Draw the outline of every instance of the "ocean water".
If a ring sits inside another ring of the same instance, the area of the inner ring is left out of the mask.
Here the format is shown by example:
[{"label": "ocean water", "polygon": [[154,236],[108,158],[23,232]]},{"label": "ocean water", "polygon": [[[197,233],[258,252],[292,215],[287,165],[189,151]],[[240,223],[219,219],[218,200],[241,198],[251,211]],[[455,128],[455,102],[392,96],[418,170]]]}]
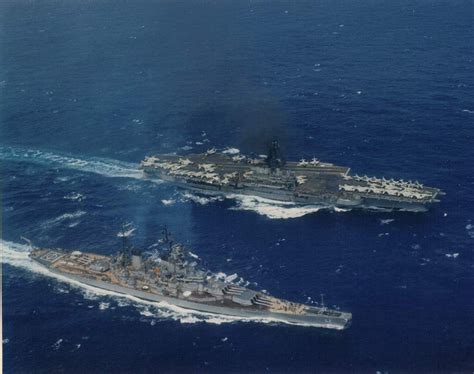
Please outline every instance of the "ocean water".
[{"label": "ocean water", "polygon": [[[0,92],[2,203],[3,340],[4,368],[6,373],[283,372],[472,372],[474,368],[474,172],[473,5],[471,1],[262,1],[94,1],[76,0],[44,1],[5,0],[0,3]],[[23,235],[38,245],[112,253],[118,248],[116,234],[123,221],[136,225],[135,244],[146,250],[156,242],[163,223],[201,259],[203,266],[228,275],[235,274],[249,285],[295,301],[317,303],[323,293],[327,304],[354,313],[350,329],[337,331],[204,315],[93,290],[53,277],[28,261]],[[167,152],[205,151],[208,147],[233,147],[260,154],[271,137],[278,136],[288,158],[314,157],[350,167],[357,173],[416,180],[443,189],[447,195],[427,213],[339,211],[312,206],[300,208],[251,199],[210,199],[176,190],[173,186],[145,181],[135,167],[145,155]]]}]

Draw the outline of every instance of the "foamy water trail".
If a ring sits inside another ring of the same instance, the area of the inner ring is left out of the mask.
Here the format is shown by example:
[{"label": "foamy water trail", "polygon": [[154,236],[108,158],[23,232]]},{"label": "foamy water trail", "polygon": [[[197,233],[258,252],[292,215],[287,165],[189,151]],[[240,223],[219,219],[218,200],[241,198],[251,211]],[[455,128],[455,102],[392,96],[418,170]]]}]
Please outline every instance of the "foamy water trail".
[{"label": "foamy water trail", "polygon": [[[111,291],[99,289],[70,279],[64,276],[50,272],[48,269],[32,261],[29,257],[30,246],[3,240],[0,240],[1,258],[2,263],[17,267],[34,273],[53,278],[70,286],[81,290],[85,299],[97,302],[97,308],[102,311],[107,310],[111,304],[100,299],[106,297],[115,301],[119,307],[133,306],[139,313],[143,317],[153,325],[158,321],[163,320],[174,320],[183,323],[207,323],[220,325],[224,323],[241,322],[276,323],[287,323],[269,318],[247,318],[217,315],[209,313],[192,311],[185,309],[163,302],[155,302],[147,301],[128,295],[124,295]],[[63,290],[59,289],[57,293],[67,293]],[[297,324],[303,326],[307,326],[304,324]]]},{"label": "foamy water trail", "polygon": [[[284,202],[272,200],[255,196],[245,195],[231,194],[224,197],[236,201],[236,205],[228,208],[232,210],[243,210],[252,211],[260,215],[265,216],[270,219],[288,219],[297,218],[323,210],[331,210],[335,212],[346,212],[351,210],[349,209],[340,208],[328,205],[298,205],[292,202]],[[201,205],[205,205],[224,200],[223,196],[214,196],[197,194],[186,191],[181,196],[180,202],[186,202],[191,201]],[[168,199],[162,203],[167,206]]]},{"label": "foamy water trail", "polygon": [[200,205],[206,205],[210,203],[223,200],[223,196],[203,196],[194,194],[186,191],[187,192],[181,193],[182,197],[181,201],[184,202],[191,201]]},{"label": "foamy water trail", "polygon": [[0,159],[16,161],[25,161],[32,162],[44,165],[76,170],[98,174],[108,177],[116,177],[142,179],[144,174],[138,168],[137,164],[102,158],[78,158],[73,156],[45,151],[22,148],[0,146]]},{"label": "foamy water trail", "polygon": [[327,205],[300,205],[290,202],[283,202],[271,200],[254,196],[238,195],[232,195],[228,197],[237,200],[237,206],[230,208],[234,210],[246,210],[253,211],[259,214],[267,217],[271,219],[288,219],[300,217],[326,209],[327,210],[332,210],[338,212],[345,212],[350,210],[348,209],[343,209]]},{"label": "foamy water trail", "polygon": [[55,218],[50,219],[46,221],[41,224],[41,227],[46,228],[56,225],[64,221],[71,220],[73,220],[81,217],[86,214],[86,212],[81,210],[78,210],[78,211],[70,213],[65,213]]}]

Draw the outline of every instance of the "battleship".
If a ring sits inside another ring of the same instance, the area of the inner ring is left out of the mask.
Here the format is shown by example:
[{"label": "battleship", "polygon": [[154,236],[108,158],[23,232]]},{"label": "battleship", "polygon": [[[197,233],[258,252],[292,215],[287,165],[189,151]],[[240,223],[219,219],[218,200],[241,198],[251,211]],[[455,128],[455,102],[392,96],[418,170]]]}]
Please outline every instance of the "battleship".
[{"label": "battleship", "polygon": [[271,296],[265,292],[256,291],[242,286],[232,281],[200,268],[195,257],[181,244],[173,242],[165,229],[160,250],[153,254],[147,254],[132,246],[127,239],[133,229],[122,230],[119,234],[123,241],[121,247],[115,255],[109,256],[78,251],[32,247],[30,258],[50,271],[83,284],[153,302],[163,302],[186,309],[194,311],[259,321],[263,320],[277,322],[340,330],[348,328],[352,317],[350,313],[327,308],[324,304],[316,306],[288,301]]},{"label": "battleship", "polygon": [[351,175],[350,168],[339,166],[316,159],[295,161],[286,161],[282,156],[278,142],[273,140],[267,155],[260,155],[256,157],[243,156],[237,149],[228,149],[220,152],[213,148],[201,154],[147,156],[139,165],[146,178],[157,179],[174,183],[179,187],[207,194],[215,194],[233,198],[239,195],[248,195],[280,202],[302,205],[319,205],[346,209],[357,208],[379,210],[397,210],[419,212],[427,211],[430,204],[440,201],[438,197],[444,193],[440,189],[425,186],[418,182],[355,175]]}]

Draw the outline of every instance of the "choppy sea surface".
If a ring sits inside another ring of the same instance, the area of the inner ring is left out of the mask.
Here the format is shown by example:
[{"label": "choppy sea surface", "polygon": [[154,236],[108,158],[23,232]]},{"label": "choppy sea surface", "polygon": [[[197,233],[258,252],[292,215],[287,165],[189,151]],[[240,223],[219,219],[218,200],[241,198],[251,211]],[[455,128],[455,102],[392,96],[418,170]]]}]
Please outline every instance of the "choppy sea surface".
[{"label": "choppy sea surface", "polygon": [[[317,1],[311,2],[221,1],[42,1],[6,0],[1,3],[0,142],[2,193],[3,349],[5,373],[258,372],[472,372],[474,368],[474,151],[473,4],[469,1]],[[334,331],[205,315],[94,290],[52,276],[29,261],[22,235],[38,245],[113,254],[118,246],[116,234],[122,222],[131,222],[138,228],[134,243],[144,249],[154,246],[163,223],[202,260],[203,266],[284,298],[316,304],[323,293],[327,304],[353,313],[353,324],[347,331]],[[280,206],[258,199],[211,199],[175,190],[174,186],[144,180],[136,165],[147,154],[173,152],[201,152],[210,147],[235,147],[245,152],[263,153],[266,140],[279,136],[288,158],[313,157],[351,167],[356,173],[416,180],[443,189],[447,195],[427,213],[339,211],[317,207]]]}]

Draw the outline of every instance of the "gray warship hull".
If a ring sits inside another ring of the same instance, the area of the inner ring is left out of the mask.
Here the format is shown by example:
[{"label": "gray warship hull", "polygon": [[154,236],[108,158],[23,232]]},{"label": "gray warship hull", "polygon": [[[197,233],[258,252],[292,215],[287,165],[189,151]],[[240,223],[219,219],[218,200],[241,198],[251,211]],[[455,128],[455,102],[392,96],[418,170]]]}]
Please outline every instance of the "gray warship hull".
[{"label": "gray warship hull", "polygon": [[146,301],[155,302],[164,302],[168,304],[192,311],[208,313],[216,315],[249,319],[264,320],[285,323],[318,327],[341,330],[348,327],[348,322],[336,318],[316,316],[290,316],[282,314],[267,312],[249,311],[203,304],[165,296],[153,294],[138,290],[82,277],[63,273],[62,272],[50,269],[53,273],[58,274],[82,284],[109,291],[127,296],[132,296]]},{"label": "gray warship hull", "polygon": [[325,196],[311,195],[303,197],[296,196],[292,191],[276,191],[272,189],[258,188],[235,188],[231,186],[197,185],[196,184],[185,180],[173,178],[163,174],[152,171],[146,171],[146,178],[156,179],[170,183],[183,190],[192,191],[196,193],[212,196],[219,196],[227,198],[237,198],[240,196],[247,196],[265,199],[279,203],[289,203],[303,206],[314,205],[326,207],[333,207],[343,209],[364,209],[376,211],[390,211],[394,210],[412,212],[427,212],[429,209],[426,203],[414,201],[405,201],[372,197],[349,197]]},{"label": "gray warship hull", "polygon": [[248,319],[258,321],[266,321],[333,329],[340,330],[347,328],[350,325],[351,317],[350,313],[342,313],[338,316],[327,314],[322,314],[319,308],[306,306],[307,310],[304,314],[279,313],[266,310],[249,309],[244,307],[240,308],[233,304],[230,308],[224,300],[220,301],[222,305],[216,305],[215,300],[213,303],[199,302],[188,300],[183,296],[177,297],[149,292],[144,290],[100,280],[95,276],[89,276],[86,274],[73,274],[62,270],[54,266],[48,257],[55,256],[54,262],[57,263],[57,259],[61,257],[60,253],[55,250],[50,251],[44,251],[37,255],[30,255],[31,259],[46,268],[51,272],[83,285],[89,286],[127,296],[132,296],[150,302],[162,302],[188,310],[222,316],[236,317],[238,319]]},{"label": "gray warship hull", "polygon": [[237,195],[252,196],[280,202],[302,205],[319,205],[346,209],[355,208],[381,210],[397,210],[417,212],[426,212],[431,204],[440,201],[436,198],[443,193],[439,189],[425,186],[417,182],[351,175],[349,168],[322,162],[318,160],[280,163],[274,166],[270,155],[265,158],[250,158],[243,156],[233,156],[211,150],[203,154],[192,154],[184,156],[172,155],[149,156],[139,164],[146,178],[157,179],[172,183],[181,188],[201,193],[233,197]]}]

